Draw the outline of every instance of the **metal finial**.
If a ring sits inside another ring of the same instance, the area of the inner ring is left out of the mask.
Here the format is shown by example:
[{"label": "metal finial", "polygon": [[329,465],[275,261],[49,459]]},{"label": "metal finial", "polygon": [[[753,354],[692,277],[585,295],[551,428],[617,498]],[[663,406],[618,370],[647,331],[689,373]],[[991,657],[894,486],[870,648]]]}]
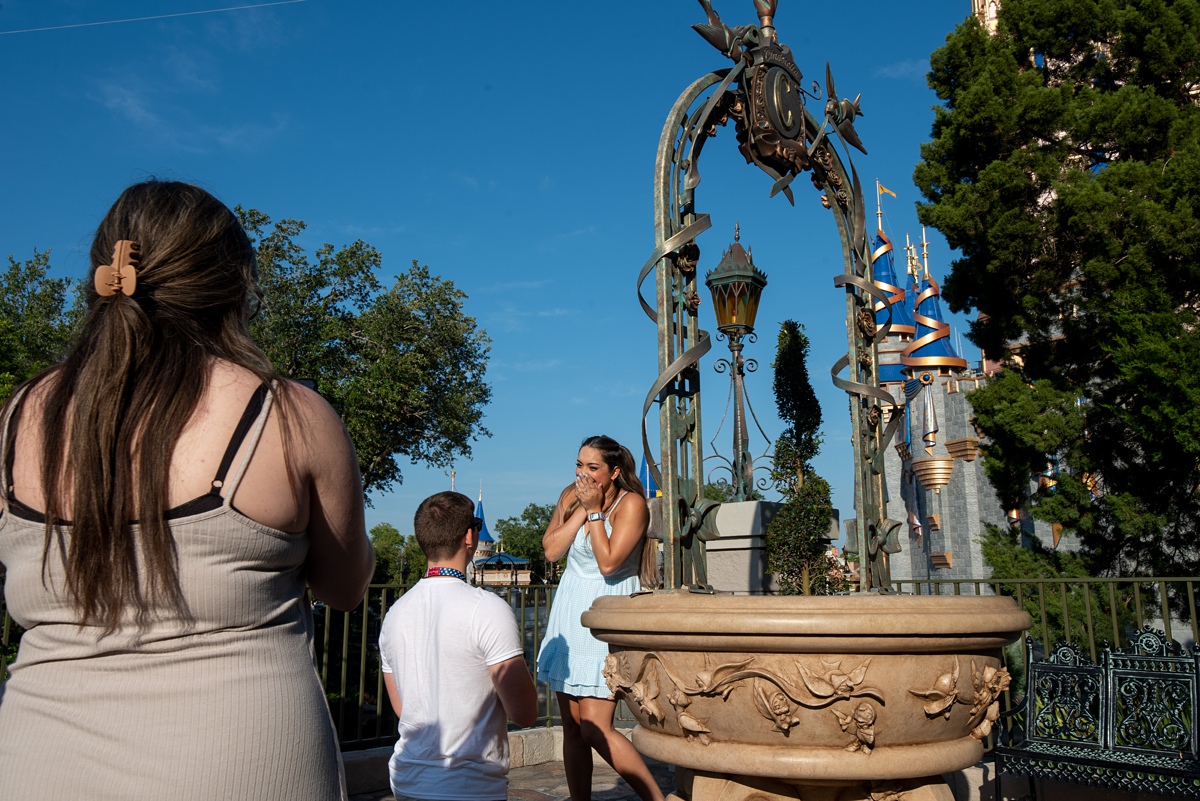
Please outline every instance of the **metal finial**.
[{"label": "metal finial", "polygon": [[754,5],[760,20],[760,27],[767,38],[772,42],[777,42],[776,32],[773,24],[773,20],[778,4],[778,0],[754,0]]},{"label": "metal finial", "polygon": [[740,241],[740,223],[735,222],[735,243]]}]

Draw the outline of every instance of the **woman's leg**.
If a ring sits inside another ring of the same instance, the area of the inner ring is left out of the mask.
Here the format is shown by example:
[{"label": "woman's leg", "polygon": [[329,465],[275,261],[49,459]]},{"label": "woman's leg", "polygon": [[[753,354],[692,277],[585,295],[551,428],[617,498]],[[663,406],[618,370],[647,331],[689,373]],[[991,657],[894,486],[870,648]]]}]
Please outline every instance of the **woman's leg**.
[{"label": "woman's leg", "polygon": [[627,739],[612,726],[616,707],[616,701],[589,697],[577,698],[580,714],[580,728],[584,741],[598,752],[644,801],[663,801],[662,793],[641,756]]},{"label": "woman's leg", "polygon": [[591,748],[583,738],[580,698],[561,692],[557,694],[563,729],[563,763],[569,791],[572,801],[590,801],[593,766]]}]

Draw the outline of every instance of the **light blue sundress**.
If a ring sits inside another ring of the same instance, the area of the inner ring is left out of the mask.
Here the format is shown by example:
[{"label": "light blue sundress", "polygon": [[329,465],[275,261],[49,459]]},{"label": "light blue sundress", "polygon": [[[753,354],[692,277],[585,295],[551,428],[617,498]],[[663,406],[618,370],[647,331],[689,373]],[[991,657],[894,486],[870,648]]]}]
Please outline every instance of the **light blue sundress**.
[{"label": "light blue sundress", "polygon": [[[546,631],[538,658],[538,680],[547,682],[553,691],[583,697],[608,698],[612,696],[602,675],[605,660],[609,652],[607,644],[596,639],[582,624],[580,618],[596,598],[603,595],[629,595],[640,590],[639,573],[641,548],[636,548],[622,566],[610,576],[604,576],[599,569],[584,525],[580,527],[568,552],[567,565],[552,604]],[[611,523],[605,519],[605,532],[611,537]],[[622,492],[612,508],[619,504],[626,493]]]}]

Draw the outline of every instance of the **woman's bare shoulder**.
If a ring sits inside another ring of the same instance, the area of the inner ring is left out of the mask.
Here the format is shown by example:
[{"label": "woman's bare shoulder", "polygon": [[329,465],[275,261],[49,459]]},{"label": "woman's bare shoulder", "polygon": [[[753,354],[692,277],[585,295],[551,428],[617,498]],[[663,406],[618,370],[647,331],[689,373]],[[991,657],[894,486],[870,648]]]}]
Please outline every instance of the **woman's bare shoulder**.
[{"label": "woman's bare shoulder", "polygon": [[641,494],[631,491],[626,491],[624,495],[617,504],[611,515],[614,519],[618,517],[622,518],[631,516],[648,517],[648,505],[646,500]]}]

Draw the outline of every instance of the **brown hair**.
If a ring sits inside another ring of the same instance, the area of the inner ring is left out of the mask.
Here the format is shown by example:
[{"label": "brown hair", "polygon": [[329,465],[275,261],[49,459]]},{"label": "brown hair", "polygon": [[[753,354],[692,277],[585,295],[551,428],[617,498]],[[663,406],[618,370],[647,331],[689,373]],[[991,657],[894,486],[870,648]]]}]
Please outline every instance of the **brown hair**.
[{"label": "brown hair", "polygon": [[445,491],[426,498],[420,505],[414,515],[414,532],[420,547],[428,560],[451,558],[458,551],[459,543],[467,529],[474,526],[474,504],[469,497],[455,491]]},{"label": "brown hair", "polygon": [[[632,454],[629,450],[610,437],[603,435],[596,435],[584,439],[579,448],[589,447],[597,450],[610,470],[620,468],[614,483],[619,489],[645,497],[645,489],[637,475],[637,471]],[[639,578],[644,589],[656,588],[658,584],[657,543],[649,539],[643,531]],[[579,501],[573,496],[564,511],[564,517],[568,516],[577,508]]]},{"label": "brown hair", "polygon": [[[250,298],[257,290],[255,255],[249,239],[231,211],[205,190],[183,183],[151,180],[128,187],[111,207],[97,229],[91,249],[85,321],[64,362],[26,382],[31,385],[49,376],[44,391],[42,469],[46,524],[43,572],[53,543],[63,556],[67,590],[84,623],[103,623],[109,633],[116,629],[126,608],[135,609],[138,625],[144,625],[156,609],[171,608],[188,618],[178,575],[176,544],[165,519],[171,457],[178,438],[207,388],[212,361],[222,359],[252,372],[268,383],[279,378],[265,356],[249,337],[246,327]],[[97,268],[110,262],[117,240],[132,240],[140,246],[137,287],[132,295],[98,296],[91,279]],[[56,521],[71,520],[69,544]],[[286,382],[281,382],[280,400],[287,402]],[[277,407],[281,421],[286,419],[285,402]],[[74,496],[69,510],[63,500],[68,491]]]}]

